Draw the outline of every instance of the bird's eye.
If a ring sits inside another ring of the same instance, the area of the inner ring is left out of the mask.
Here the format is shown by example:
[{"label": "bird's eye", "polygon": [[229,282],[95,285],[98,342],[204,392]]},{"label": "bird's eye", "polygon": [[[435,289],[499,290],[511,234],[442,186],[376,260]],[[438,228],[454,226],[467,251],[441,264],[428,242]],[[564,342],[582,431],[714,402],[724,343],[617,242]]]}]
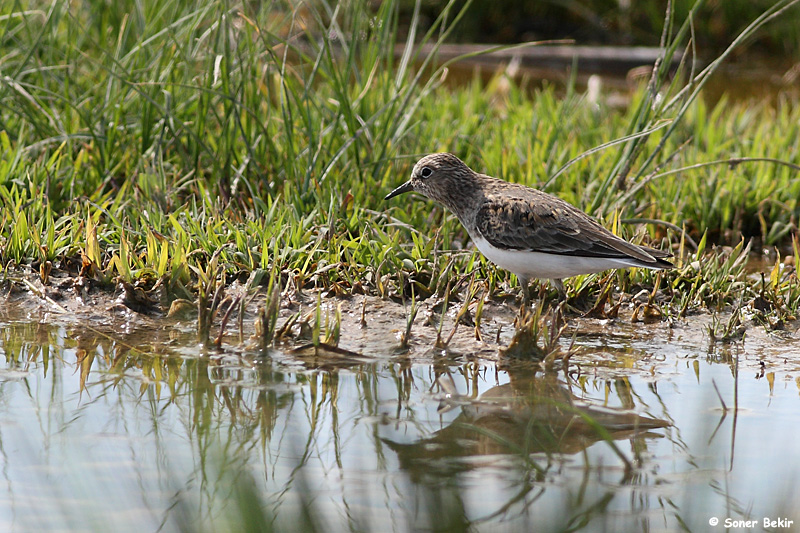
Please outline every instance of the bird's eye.
[{"label": "bird's eye", "polygon": [[429,167],[423,167],[420,172],[420,173],[423,178],[427,178],[430,177],[433,172]]}]

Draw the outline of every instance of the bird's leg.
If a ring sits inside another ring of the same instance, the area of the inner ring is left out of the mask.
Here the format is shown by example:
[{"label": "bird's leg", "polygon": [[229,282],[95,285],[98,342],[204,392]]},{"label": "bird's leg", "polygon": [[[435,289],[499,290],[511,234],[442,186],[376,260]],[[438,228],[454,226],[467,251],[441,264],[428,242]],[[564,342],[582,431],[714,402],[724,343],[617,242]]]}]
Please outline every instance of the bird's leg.
[{"label": "bird's leg", "polygon": [[518,276],[518,280],[521,286],[523,295],[523,301],[522,306],[520,310],[524,309],[522,308],[530,309],[531,302],[531,298],[529,284],[529,280],[526,278]]},{"label": "bird's leg", "polygon": [[561,279],[552,278],[551,281],[558,293],[559,297],[559,302],[567,302],[567,294],[563,283]]}]

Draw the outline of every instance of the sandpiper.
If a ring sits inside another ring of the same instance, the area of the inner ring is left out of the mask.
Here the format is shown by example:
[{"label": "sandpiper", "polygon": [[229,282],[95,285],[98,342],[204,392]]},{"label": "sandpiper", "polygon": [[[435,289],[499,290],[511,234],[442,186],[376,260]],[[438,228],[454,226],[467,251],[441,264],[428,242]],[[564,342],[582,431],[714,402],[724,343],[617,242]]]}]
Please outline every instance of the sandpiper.
[{"label": "sandpiper", "polygon": [[436,153],[425,156],[416,163],[410,179],[386,195],[385,201],[405,192],[415,191],[442,204],[456,215],[481,253],[498,266],[515,274],[522,288],[524,306],[530,303],[529,281],[533,278],[548,278],[552,280],[563,300],[565,296],[562,278],[617,268],[639,267],[651,269],[668,269],[674,265],[665,259],[670,253],[630,243],[616,236],[579,209],[556,197],[524,185],[511,183],[475,172],[457,157],[449,153]]}]

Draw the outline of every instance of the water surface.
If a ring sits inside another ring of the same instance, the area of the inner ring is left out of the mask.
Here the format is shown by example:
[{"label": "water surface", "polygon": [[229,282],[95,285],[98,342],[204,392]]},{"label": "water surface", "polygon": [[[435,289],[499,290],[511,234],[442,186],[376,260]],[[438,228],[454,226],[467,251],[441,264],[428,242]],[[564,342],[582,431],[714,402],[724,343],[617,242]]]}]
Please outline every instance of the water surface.
[{"label": "water surface", "polygon": [[128,331],[85,320],[8,308],[0,316],[0,471],[0,529],[11,531],[226,531],[263,528],[264,522],[280,529],[358,530],[465,529],[492,531],[547,530],[624,531],[723,530],[709,526],[709,519],[759,520],[785,518],[800,523],[795,477],[800,458],[797,412],[800,407],[800,373],[792,369],[797,347],[792,333],[776,339],[762,373],[758,341],[728,346],[710,345],[690,320],[674,329],[662,324],[651,330],[622,322],[578,321],[577,352],[568,371],[545,375],[535,364],[472,360],[464,355],[440,355],[421,363],[392,349],[355,358],[322,354],[312,358],[277,350],[258,355],[244,350],[212,351],[197,344],[191,327],[177,323]]}]

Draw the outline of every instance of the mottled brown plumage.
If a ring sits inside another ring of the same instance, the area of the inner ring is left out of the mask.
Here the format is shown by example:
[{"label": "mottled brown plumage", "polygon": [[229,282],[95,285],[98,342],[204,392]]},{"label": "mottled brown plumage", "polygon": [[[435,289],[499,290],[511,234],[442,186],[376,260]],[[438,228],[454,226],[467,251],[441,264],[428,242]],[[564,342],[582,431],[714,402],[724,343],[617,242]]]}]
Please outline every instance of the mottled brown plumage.
[{"label": "mottled brown plumage", "polygon": [[664,259],[670,253],[630,243],[614,235],[583,212],[559,198],[526,186],[507,182],[475,172],[454,155],[446,152],[424,156],[415,166],[410,180],[387,195],[386,199],[413,190],[441,203],[456,215],[476,245],[487,258],[518,276],[527,302],[529,295],[526,287],[531,277],[551,277],[563,295],[560,278],[579,274],[597,272],[611,268],[639,267],[655,269],[671,268],[672,264]]}]

